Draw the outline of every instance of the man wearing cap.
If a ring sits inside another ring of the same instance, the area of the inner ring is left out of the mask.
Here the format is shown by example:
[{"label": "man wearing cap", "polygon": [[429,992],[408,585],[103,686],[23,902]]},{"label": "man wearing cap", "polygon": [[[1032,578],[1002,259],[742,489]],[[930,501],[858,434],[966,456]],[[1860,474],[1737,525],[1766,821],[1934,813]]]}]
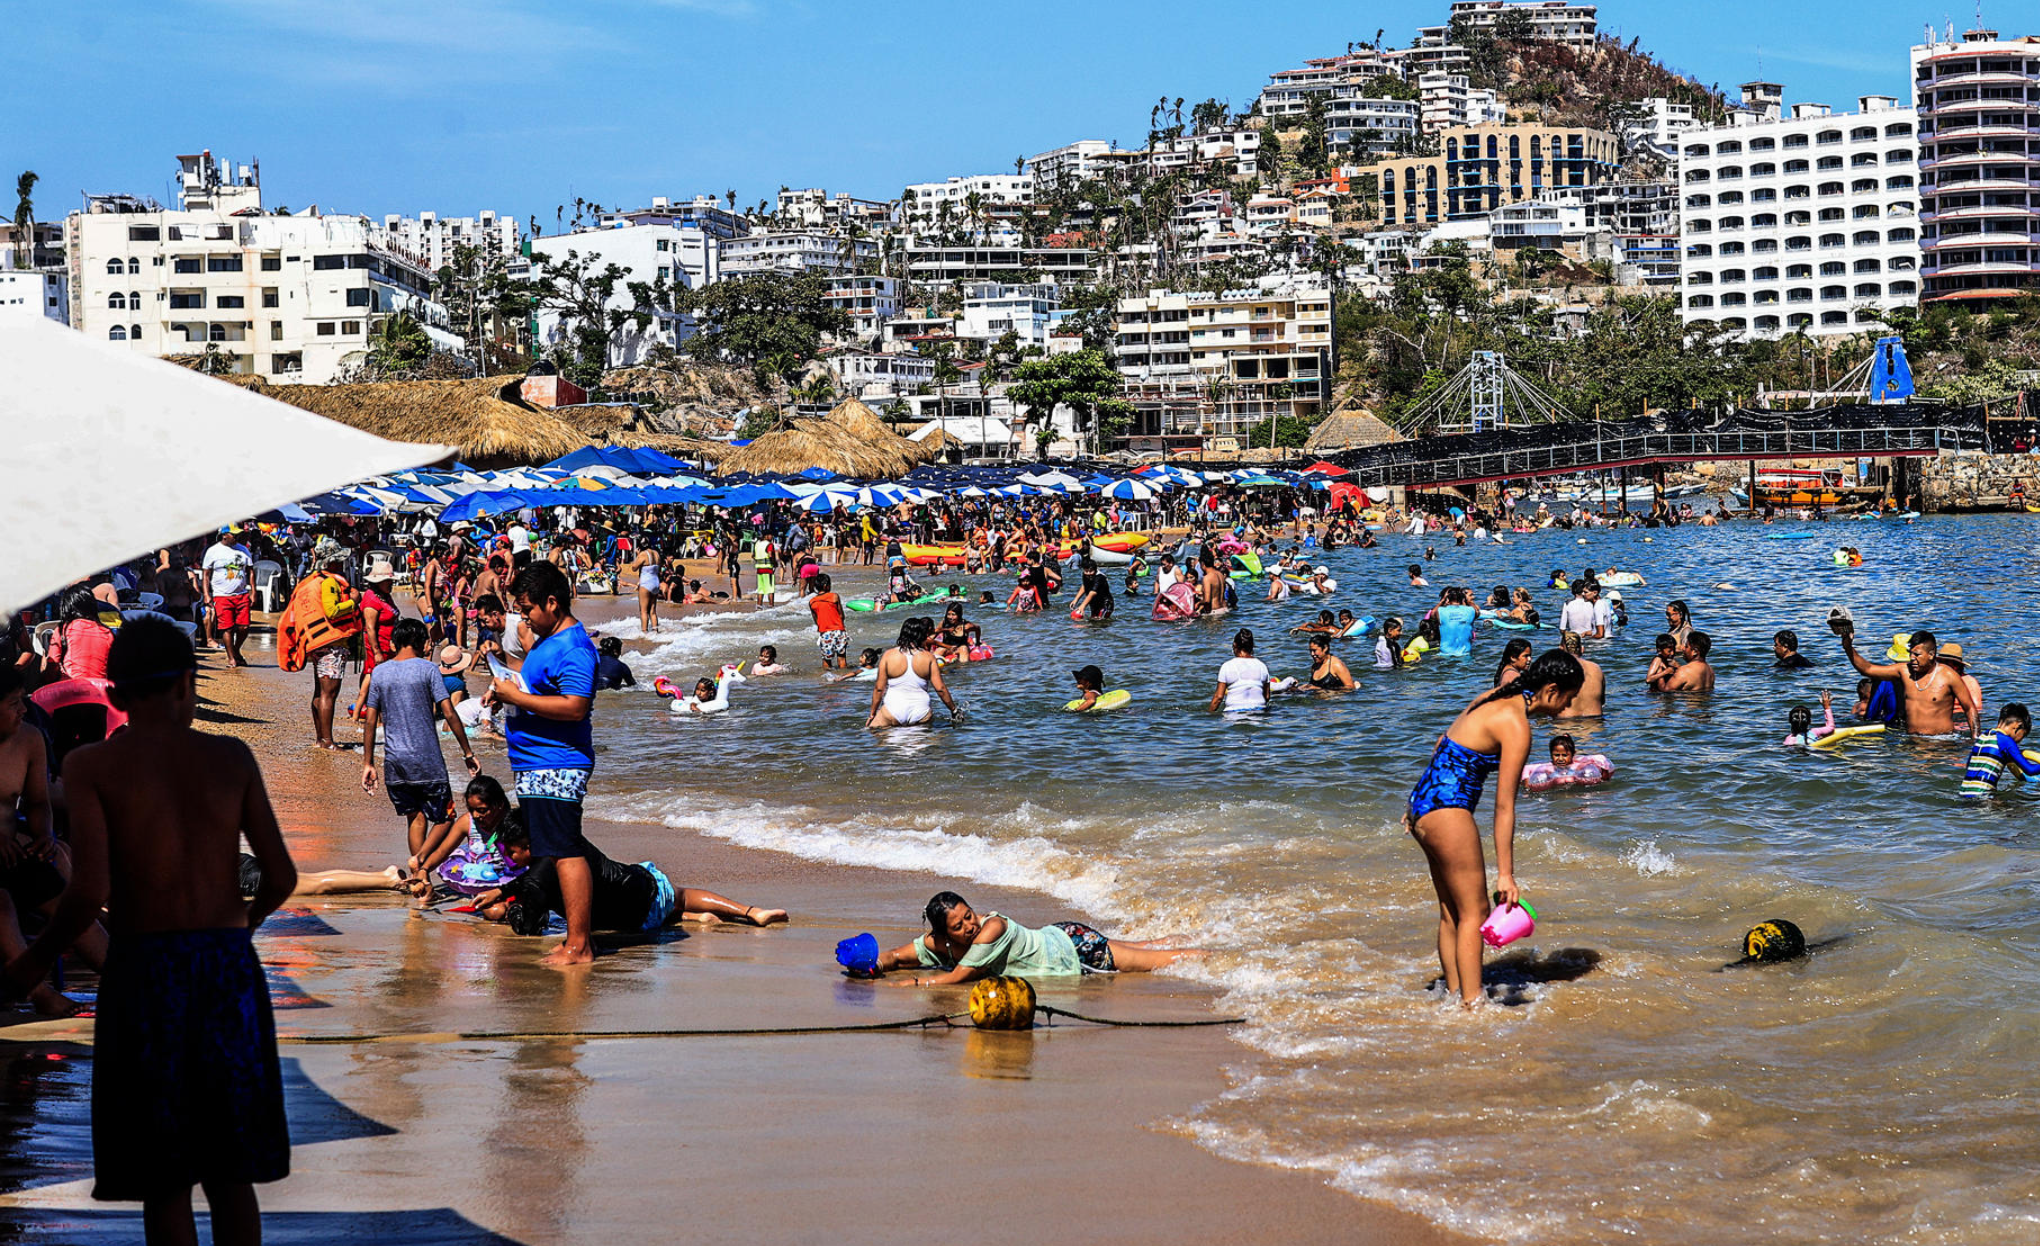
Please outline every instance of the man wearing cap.
[{"label": "man wearing cap", "polygon": [[209,579],[209,595],[212,601],[214,641],[226,647],[229,668],[248,666],[240,651],[250,626],[251,600],[250,575],[254,560],[247,548],[237,540],[239,528],[225,527],[220,530],[218,540],[206,550],[201,564]]},{"label": "man wearing cap", "polygon": [[332,724],[350,643],[362,628],[358,601],[344,574],[350,557],[346,548],[330,537],[321,537],[314,549],[313,572],[298,584],[280,622],[278,636],[279,667],[289,672],[311,667],[315,677],[311,710],[319,748],[335,748]]},{"label": "man wearing cap", "polygon": [[1907,641],[1907,659],[1904,663],[1876,664],[1867,660],[1855,649],[1852,619],[1831,615],[1830,622],[1853,666],[1866,677],[1892,681],[1898,686],[1908,732],[1925,735],[1949,734],[1955,730],[1955,712],[1958,706],[1967,713],[1969,734],[1974,738],[1981,718],[1977,695],[1955,667],[1941,662],[1938,641],[1932,633],[1923,630],[1914,632]]}]

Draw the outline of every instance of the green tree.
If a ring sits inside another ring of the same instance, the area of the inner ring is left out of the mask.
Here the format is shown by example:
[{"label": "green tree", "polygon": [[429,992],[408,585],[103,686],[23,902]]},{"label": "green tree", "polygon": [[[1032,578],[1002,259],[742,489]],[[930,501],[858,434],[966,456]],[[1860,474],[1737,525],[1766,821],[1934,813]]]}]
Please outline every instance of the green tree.
[{"label": "green tree", "polygon": [[569,249],[564,256],[537,255],[538,269],[531,288],[535,307],[553,311],[558,317],[559,334],[554,341],[542,345],[567,379],[589,390],[598,386],[609,365],[612,332],[610,304],[630,275],[628,270],[612,262],[597,268],[597,258]]},{"label": "green tree", "polygon": [[817,274],[793,274],[772,272],[731,278],[679,293],[678,306],[696,318],[696,332],[687,345],[690,354],[697,358],[747,363],[763,376],[795,377],[819,353],[824,335],[845,333],[852,322],[847,314],[824,303],[825,280]]},{"label": "green tree", "polygon": [[1301,448],[1306,444],[1314,426],[1312,422],[1301,418],[1283,416],[1261,421],[1248,429],[1245,435],[1245,446],[1255,448]]},{"label": "green tree", "polygon": [[35,250],[33,192],[40,175],[32,171],[24,171],[17,178],[17,203],[14,211],[13,222],[15,244],[14,265],[17,269],[33,268]]},{"label": "green tree", "polygon": [[1283,145],[1272,119],[1263,125],[1257,156],[1257,169],[1263,180],[1274,180],[1280,177],[1284,159]]},{"label": "green tree", "polygon": [[433,351],[431,339],[415,318],[408,313],[399,312],[385,317],[372,330],[367,361],[368,371],[378,379],[388,379],[411,373],[422,367]]},{"label": "green tree", "polygon": [[1094,453],[1102,443],[1120,438],[1134,411],[1124,397],[1121,379],[1098,350],[1085,350],[1020,362],[1006,394],[1015,405],[1047,422],[1058,406],[1067,406],[1073,414],[1077,431],[1088,438]]}]

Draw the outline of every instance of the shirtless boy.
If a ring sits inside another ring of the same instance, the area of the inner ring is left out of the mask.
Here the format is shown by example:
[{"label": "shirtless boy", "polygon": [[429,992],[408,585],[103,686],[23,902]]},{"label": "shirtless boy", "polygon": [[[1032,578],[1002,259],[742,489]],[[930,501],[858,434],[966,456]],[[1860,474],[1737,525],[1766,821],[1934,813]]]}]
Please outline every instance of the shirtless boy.
[{"label": "shirtless boy", "polygon": [[[9,963],[0,984],[17,992],[44,978],[57,956],[106,909],[113,936],[97,1002],[92,1117],[96,1200],[143,1202],[146,1237],[152,1243],[196,1241],[191,1188],[205,1188],[215,1243],[254,1243],[261,1238],[254,1184],[282,1179],[289,1172],[289,1148],[270,1002],[249,932],[286,899],[297,881],[256,762],[246,743],[191,728],[198,702],[192,645],[170,622],[138,618],[123,626],[108,653],[113,702],[130,716],[126,731],[70,754],[64,769],[74,873],[49,925],[28,952]],[[239,844],[245,834],[264,877],[252,904],[239,891]]]}]

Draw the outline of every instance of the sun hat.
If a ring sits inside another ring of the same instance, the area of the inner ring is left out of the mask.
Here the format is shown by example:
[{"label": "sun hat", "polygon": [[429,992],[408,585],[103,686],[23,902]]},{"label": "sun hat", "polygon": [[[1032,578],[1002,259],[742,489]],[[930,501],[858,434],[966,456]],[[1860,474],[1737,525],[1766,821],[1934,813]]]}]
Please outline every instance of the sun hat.
[{"label": "sun hat", "polygon": [[1619,589],[1610,589],[1607,594],[1608,599],[1613,602],[1619,602],[1624,600]]},{"label": "sun hat", "polygon": [[442,646],[438,654],[438,664],[442,675],[458,675],[468,670],[474,662],[474,657],[458,645],[449,644]]},{"label": "sun hat", "polygon": [[1959,670],[1966,672],[1966,661],[1963,648],[1959,643],[1953,642],[1942,643],[1939,648],[1937,656],[1940,661],[1954,666]]},{"label": "sun hat", "polygon": [[366,583],[380,583],[392,581],[394,577],[394,567],[388,555],[376,554],[371,557],[362,578]]},{"label": "sun hat", "polygon": [[339,542],[329,537],[320,537],[314,548],[314,564],[321,568],[335,561],[346,561],[350,556],[348,549]]}]

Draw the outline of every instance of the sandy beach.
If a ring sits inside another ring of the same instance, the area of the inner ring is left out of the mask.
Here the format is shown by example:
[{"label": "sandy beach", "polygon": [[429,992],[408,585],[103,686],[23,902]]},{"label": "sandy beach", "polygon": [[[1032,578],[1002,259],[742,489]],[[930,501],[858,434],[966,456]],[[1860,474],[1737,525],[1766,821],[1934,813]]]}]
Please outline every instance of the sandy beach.
[{"label": "sandy beach", "polygon": [[[679,882],[791,909],[793,924],[772,930],[711,928],[609,953],[591,971],[563,975],[534,966],[543,943],[452,915],[417,911],[393,894],[295,900],[265,926],[257,943],[271,972],[294,1131],[293,1176],[262,1192],[272,1242],[323,1242],[376,1234],[405,1242],[758,1241],[898,1242],[965,1234],[978,1241],[1024,1242],[1055,1234],[1099,1241],[1169,1243],[1269,1235],[1289,1242],[1442,1243],[1457,1240],[1413,1216],[1334,1191],[1316,1176],[1218,1159],[1178,1132],[1180,1114],[1228,1090],[1227,1066],[1252,1059],[1222,1028],[1115,1030],[1069,1023],[1017,1036],[958,1029],[775,1037],[455,1038],[454,1033],[539,1034],[856,1024],[959,1011],[965,993],[848,982],[831,963],[834,941],[863,929],[900,943],[929,893],[958,886],[984,907],[1064,913],[1061,901],[937,876],[825,865],[655,826],[589,823],[589,836],[618,860],[655,860]],[[19,1013],[0,1038],[16,1082],[4,1108],[0,1214],[22,1242],[141,1240],[140,1209],[90,1203],[89,1062],[89,1022],[29,1022]],[[306,677],[279,673],[266,635],[252,645],[253,670],[229,674],[207,657],[205,719],[254,746],[300,869],[378,869],[401,858],[401,829],[382,795],[361,792],[358,754],[314,749],[304,707]],[[1140,976],[1045,986],[1043,1002],[1118,1019],[1209,1018],[1212,993],[1176,978]],[[499,742],[481,744],[486,771],[508,777]],[[588,606],[590,620],[620,614],[624,598]],[[89,997],[92,979],[73,974],[71,989]]]}]

